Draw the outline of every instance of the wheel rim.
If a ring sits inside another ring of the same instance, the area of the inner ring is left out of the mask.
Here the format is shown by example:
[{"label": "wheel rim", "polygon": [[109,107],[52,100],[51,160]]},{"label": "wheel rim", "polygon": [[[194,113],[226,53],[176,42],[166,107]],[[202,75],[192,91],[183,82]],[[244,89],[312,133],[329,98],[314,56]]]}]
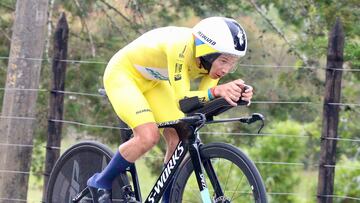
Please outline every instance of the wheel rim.
[{"label": "wheel rim", "polygon": [[82,151],[68,158],[63,164],[57,174],[54,184],[51,198],[53,202],[59,201],[70,202],[71,198],[81,191],[82,189],[86,187],[86,183],[88,178],[95,173],[101,171],[104,166],[106,166],[108,159],[105,155],[97,153],[93,151]]},{"label": "wheel rim", "polygon": [[[225,203],[229,202],[233,203],[248,202],[256,202],[253,193],[253,188],[247,179],[245,175],[237,165],[226,159],[222,158],[212,158],[211,162],[216,173],[221,186],[225,196],[216,197],[214,190],[209,179],[206,177],[206,182],[208,186],[210,197],[215,203]],[[200,203],[202,202],[196,179],[194,174],[192,173],[186,184],[182,198],[182,203]]]},{"label": "wheel rim", "polygon": [[[71,148],[64,153],[56,164],[50,176],[47,194],[47,198],[48,202],[56,203],[73,202],[70,200],[83,189],[86,187],[88,178],[90,178],[94,173],[99,172],[104,168],[111,159],[112,153],[107,147],[98,143],[94,143],[81,143],[78,145]],[[121,193],[122,181],[119,176],[113,183],[113,192],[112,190],[113,201],[116,202],[121,198]],[[90,194],[88,198],[84,198],[81,200],[88,200],[84,202],[92,202],[90,199]]]}]

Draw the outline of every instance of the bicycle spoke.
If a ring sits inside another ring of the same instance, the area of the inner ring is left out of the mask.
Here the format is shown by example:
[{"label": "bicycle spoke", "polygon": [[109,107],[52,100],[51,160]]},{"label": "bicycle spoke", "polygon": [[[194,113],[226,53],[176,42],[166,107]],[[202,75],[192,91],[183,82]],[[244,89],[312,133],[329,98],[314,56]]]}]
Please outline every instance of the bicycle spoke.
[{"label": "bicycle spoke", "polygon": [[[231,164],[227,177],[226,182],[225,180],[225,184],[224,191],[226,192],[227,185],[230,175],[231,170],[233,166],[233,164]],[[225,194],[224,193],[224,195],[225,195]]]},{"label": "bicycle spoke", "polygon": [[250,196],[246,199],[254,199],[252,195],[252,192],[248,192],[242,191],[244,192],[237,192],[240,194],[233,199],[230,200],[235,200],[243,196]]},{"label": "bicycle spoke", "polygon": [[[244,177],[244,175],[242,175],[241,179],[236,188],[235,190],[236,192],[238,188],[240,184],[241,184]],[[235,194],[235,192],[234,192],[231,198],[232,201]]]},{"label": "bicycle spoke", "polygon": [[216,166],[217,170],[219,168],[220,158],[218,158],[216,162],[217,162],[217,168]]},{"label": "bicycle spoke", "polygon": [[197,187],[196,189],[192,188],[194,189],[189,189],[187,190],[192,192],[190,192],[191,196],[192,197],[195,197],[193,198],[189,198],[190,196],[186,196],[188,197],[184,200],[183,199],[183,203],[188,202],[196,202],[194,203],[202,202],[200,195],[195,195],[199,193],[199,189]]}]

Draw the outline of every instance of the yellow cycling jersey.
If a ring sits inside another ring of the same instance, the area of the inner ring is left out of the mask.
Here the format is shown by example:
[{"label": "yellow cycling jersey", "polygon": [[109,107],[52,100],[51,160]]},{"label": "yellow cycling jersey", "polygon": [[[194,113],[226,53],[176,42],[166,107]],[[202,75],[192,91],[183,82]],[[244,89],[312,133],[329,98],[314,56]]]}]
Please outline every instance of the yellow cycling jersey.
[{"label": "yellow cycling jersey", "polygon": [[[173,88],[176,96],[178,100],[187,97],[198,96],[204,101],[209,100],[208,95],[208,88],[215,86],[218,81],[210,78],[206,70],[197,64],[195,56],[195,48],[194,39],[190,28],[178,27],[166,27],[155,29],[144,34],[138,38],[121,50],[133,65],[133,68],[141,74],[145,78],[149,80],[168,80]],[[190,91],[190,80],[194,79],[199,77],[203,77],[200,84],[198,91]]]},{"label": "yellow cycling jersey", "polygon": [[[165,27],[152,30],[144,34],[123,48],[114,55],[109,62],[106,68],[104,76],[104,84],[108,97],[118,116],[132,128],[148,122],[164,122],[181,118],[183,114],[178,108],[178,101],[186,97],[198,96],[201,100],[205,101],[209,100],[208,89],[216,85],[218,81],[210,78],[206,70],[200,66],[196,60],[194,38],[192,34],[191,29],[179,27]],[[202,77],[198,90],[191,91],[190,86],[190,80]]]}]

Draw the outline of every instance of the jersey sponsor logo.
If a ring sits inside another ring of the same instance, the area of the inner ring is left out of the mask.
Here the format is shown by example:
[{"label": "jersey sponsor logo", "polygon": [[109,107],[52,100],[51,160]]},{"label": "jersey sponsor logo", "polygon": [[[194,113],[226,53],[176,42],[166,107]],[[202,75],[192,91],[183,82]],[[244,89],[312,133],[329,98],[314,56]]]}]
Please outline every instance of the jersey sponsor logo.
[{"label": "jersey sponsor logo", "polygon": [[177,81],[181,80],[182,78],[181,74],[177,74],[174,76],[174,80]]},{"label": "jersey sponsor logo", "polygon": [[184,48],[181,53],[180,52],[178,57],[180,58],[184,58],[184,53],[186,49],[187,46],[185,44]]},{"label": "jersey sponsor logo", "polygon": [[162,80],[168,80],[168,77],[166,77],[162,75],[159,72],[149,68],[145,68],[146,71],[152,75],[155,79]]},{"label": "jersey sponsor logo", "polygon": [[139,114],[147,112],[151,112],[151,110],[149,109],[144,109],[137,111],[136,114]]},{"label": "jersey sponsor logo", "polygon": [[161,190],[164,186],[164,184],[168,178],[175,166],[176,166],[177,162],[185,151],[183,146],[180,143],[169,161],[166,167],[163,171],[160,177],[156,183],[155,186],[151,192],[147,201],[154,203],[155,203],[156,196],[159,194]]},{"label": "jersey sponsor logo", "polygon": [[138,70],[141,75],[147,79],[152,80],[162,80],[166,81],[169,79],[168,74],[168,70],[167,68],[163,68],[147,67],[135,64],[134,65],[137,70]]},{"label": "jersey sponsor logo", "polygon": [[183,64],[179,63],[176,63],[175,66],[175,73],[179,73],[183,70],[182,69]]},{"label": "jersey sponsor logo", "polygon": [[200,31],[198,31],[199,36],[203,39],[210,44],[214,46],[216,43],[217,42],[208,37]]},{"label": "jersey sponsor logo", "polygon": [[181,73],[182,71],[183,64],[181,63],[176,63],[175,66],[175,71],[174,80],[177,81],[182,79]]}]

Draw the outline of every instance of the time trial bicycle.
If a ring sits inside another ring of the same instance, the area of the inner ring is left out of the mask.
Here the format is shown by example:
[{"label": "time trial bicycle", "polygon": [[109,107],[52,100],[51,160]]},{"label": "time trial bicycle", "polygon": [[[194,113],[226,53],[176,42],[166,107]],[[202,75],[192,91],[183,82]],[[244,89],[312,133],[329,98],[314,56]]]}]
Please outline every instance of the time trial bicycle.
[{"label": "time trial bicycle", "polygon": [[[192,202],[215,203],[251,203],[266,203],[267,199],[265,187],[262,178],[255,165],[246,154],[237,147],[226,143],[213,143],[205,144],[201,142],[199,131],[205,124],[232,122],[238,122],[250,124],[258,121],[262,122],[259,132],[264,125],[264,118],[261,114],[255,113],[247,117],[214,120],[214,117],[232,108],[222,97],[203,104],[195,97],[180,101],[180,108],[186,115],[183,119],[158,124],[159,128],[175,128],[180,137],[180,141],[169,161],[165,166],[146,199],[142,199],[139,181],[135,164],[128,168],[126,173],[120,175],[113,183],[112,202],[124,202],[122,198],[125,192],[123,188],[132,182],[136,199],[141,202],[150,203],[159,202],[166,188],[171,184],[170,203],[188,203]],[[89,177],[103,169],[109,162],[113,154],[108,147],[98,142],[84,141],[73,146],[63,153],[55,165],[51,173],[47,189],[47,203],[65,203],[78,202],[99,203],[92,196],[86,184]],[[128,133],[122,133],[122,140],[127,142],[131,137],[130,128]],[[240,100],[237,105],[245,105],[248,103]]]}]

